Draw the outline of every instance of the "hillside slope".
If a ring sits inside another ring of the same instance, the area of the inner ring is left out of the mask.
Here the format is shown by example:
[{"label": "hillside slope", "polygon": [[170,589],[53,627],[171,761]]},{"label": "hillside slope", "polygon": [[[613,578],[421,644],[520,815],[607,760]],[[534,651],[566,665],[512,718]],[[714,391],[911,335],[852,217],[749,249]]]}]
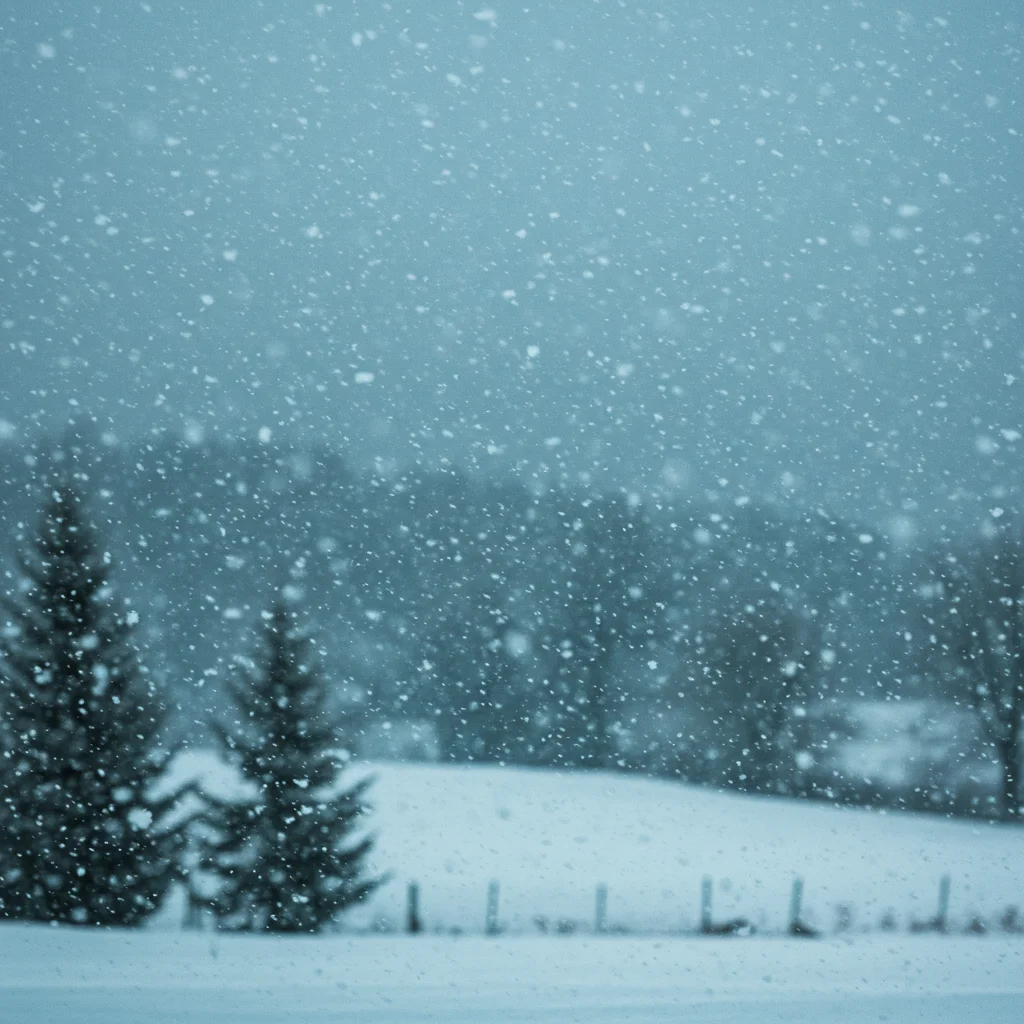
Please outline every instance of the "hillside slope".
[{"label": "hillside slope", "polygon": [[[536,931],[538,918],[592,929],[596,885],[608,885],[608,925],[643,933],[679,931],[697,926],[701,877],[715,879],[715,918],[743,915],[768,931],[784,928],[791,881],[797,875],[805,879],[805,919],[832,931],[841,905],[849,908],[854,929],[875,928],[890,911],[899,928],[934,915],[940,876],[952,877],[951,924],[959,929],[977,914],[995,923],[1008,905],[1024,906],[1024,829],[716,792],[661,780],[604,773],[576,773],[484,766],[380,763],[351,769],[350,777],[369,771],[376,777],[369,828],[378,835],[373,864],[392,880],[346,921],[352,927],[400,927],[408,881],[420,883],[422,912],[428,929],[479,931],[483,926],[487,884],[499,881],[501,924],[512,933]],[[213,791],[228,792],[236,785],[231,772],[206,751],[181,754],[174,769],[177,776],[196,778]]]}]

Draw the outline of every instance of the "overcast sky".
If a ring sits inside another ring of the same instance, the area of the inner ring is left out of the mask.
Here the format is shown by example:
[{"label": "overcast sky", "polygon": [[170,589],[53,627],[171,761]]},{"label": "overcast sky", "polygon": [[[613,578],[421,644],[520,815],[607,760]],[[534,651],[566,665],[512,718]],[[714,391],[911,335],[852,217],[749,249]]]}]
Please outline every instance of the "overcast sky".
[{"label": "overcast sky", "polygon": [[1022,19],[1013,6],[862,3],[673,3],[660,8],[609,0],[549,4],[132,2],[60,3],[7,4],[0,31],[0,435],[16,440],[62,424],[77,403],[120,439],[149,430],[323,439],[383,468],[440,461],[612,484],[819,504],[898,529],[1019,503],[1024,415],[1022,309]]}]

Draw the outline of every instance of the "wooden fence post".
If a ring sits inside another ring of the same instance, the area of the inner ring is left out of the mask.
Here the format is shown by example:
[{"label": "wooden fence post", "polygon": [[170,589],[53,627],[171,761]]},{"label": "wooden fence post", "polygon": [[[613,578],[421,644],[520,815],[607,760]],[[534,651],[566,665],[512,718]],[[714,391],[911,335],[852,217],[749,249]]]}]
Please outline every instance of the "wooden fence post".
[{"label": "wooden fence post", "polygon": [[407,932],[410,934],[419,934],[422,930],[422,922],[419,911],[419,887],[417,882],[413,881],[408,884],[407,895]]},{"label": "wooden fence post", "polygon": [[183,923],[183,928],[195,930],[203,930],[203,916],[204,904],[190,883],[186,890],[186,908]]},{"label": "wooden fence post", "polygon": [[485,924],[485,934],[489,936],[495,936],[499,933],[498,917],[499,895],[499,885],[498,881],[494,880],[489,883],[487,895],[487,902]]},{"label": "wooden fence post", "polygon": [[712,933],[712,879],[709,877],[703,877],[701,887],[701,931],[706,934]]},{"label": "wooden fence post", "polygon": [[808,937],[816,937],[820,934],[818,930],[812,927],[802,919],[803,879],[798,877],[793,879],[790,902],[788,933],[793,936]]},{"label": "wooden fence post", "polygon": [[803,889],[803,880],[798,877],[793,879],[792,883],[789,910],[789,915],[788,930],[790,934],[799,934],[801,927],[801,916]]},{"label": "wooden fence post", "polygon": [[595,904],[595,931],[599,934],[605,933],[607,929],[607,906],[608,890],[607,885],[602,883],[597,886]]},{"label": "wooden fence post", "polygon": [[948,930],[948,917],[950,897],[951,881],[950,876],[947,874],[941,877],[940,881],[938,911],[935,923],[936,930],[943,933]]}]

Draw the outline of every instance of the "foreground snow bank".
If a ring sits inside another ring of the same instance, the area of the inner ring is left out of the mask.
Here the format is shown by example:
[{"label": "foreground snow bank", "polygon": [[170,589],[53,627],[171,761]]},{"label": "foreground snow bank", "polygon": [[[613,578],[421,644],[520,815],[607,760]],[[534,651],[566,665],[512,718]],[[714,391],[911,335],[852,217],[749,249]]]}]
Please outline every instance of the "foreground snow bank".
[{"label": "foreground snow bank", "polygon": [[[715,918],[746,916],[763,930],[784,930],[791,880],[798,875],[805,880],[805,919],[830,933],[842,916],[854,930],[877,929],[885,916],[899,929],[935,915],[941,875],[952,876],[951,927],[961,931],[976,915],[995,925],[1008,905],[1024,906],[1024,829],[730,794],[633,776],[490,767],[384,763],[351,769],[353,778],[369,770],[377,778],[370,795],[375,807],[368,826],[379,836],[373,860],[378,871],[392,873],[392,881],[346,920],[346,927],[397,929],[403,920],[406,882],[418,880],[426,929],[477,932],[483,929],[487,886],[492,879],[500,882],[500,922],[511,934],[536,932],[540,918],[551,928],[593,929],[596,885],[608,885],[608,926],[638,933],[675,933],[697,927],[702,875],[715,879]],[[174,768],[179,779],[196,778],[213,791],[227,794],[237,785],[231,772],[204,751],[180,756]],[[176,926],[181,917],[173,907],[163,920]]]},{"label": "foreground snow bank", "polygon": [[289,939],[153,932],[131,933],[0,925],[0,1018],[7,1024],[200,1024],[300,1020],[309,1024],[354,1020],[367,1024],[434,1022],[485,1024],[490,1021],[570,1022],[737,1021],[842,1022],[916,1020],[1018,1024],[1024,999],[1024,939],[875,936],[817,942],[763,938],[720,940],[703,939],[359,937]]}]

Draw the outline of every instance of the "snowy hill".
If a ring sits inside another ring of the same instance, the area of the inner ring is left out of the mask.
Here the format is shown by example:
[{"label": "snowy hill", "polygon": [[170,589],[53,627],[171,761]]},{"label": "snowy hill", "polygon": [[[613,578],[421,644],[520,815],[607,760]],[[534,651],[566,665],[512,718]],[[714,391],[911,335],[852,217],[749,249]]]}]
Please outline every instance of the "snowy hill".
[{"label": "snowy hill", "polygon": [[[713,877],[715,918],[743,915],[767,931],[784,928],[791,881],[795,875],[805,879],[805,919],[831,932],[843,905],[849,909],[854,930],[878,928],[886,913],[902,928],[934,916],[940,876],[952,876],[951,925],[960,929],[976,914],[995,923],[1008,905],[1024,906],[1024,829],[730,794],[633,776],[490,767],[383,763],[351,769],[351,778],[370,770],[376,777],[370,828],[379,836],[373,863],[393,878],[366,906],[346,919],[348,927],[399,928],[403,922],[406,884],[414,879],[421,886],[421,910],[428,930],[482,930],[488,882],[500,882],[500,922],[511,933],[536,932],[538,918],[587,931],[593,928],[596,885],[608,885],[608,926],[640,933],[676,932],[697,926],[701,877]],[[224,793],[236,785],[231,772],[207,752],[193,751],[178,757],[176,775],[198,779],[212,791]],[[169,908],[164,920],[173,921],[179,908]]]}]

